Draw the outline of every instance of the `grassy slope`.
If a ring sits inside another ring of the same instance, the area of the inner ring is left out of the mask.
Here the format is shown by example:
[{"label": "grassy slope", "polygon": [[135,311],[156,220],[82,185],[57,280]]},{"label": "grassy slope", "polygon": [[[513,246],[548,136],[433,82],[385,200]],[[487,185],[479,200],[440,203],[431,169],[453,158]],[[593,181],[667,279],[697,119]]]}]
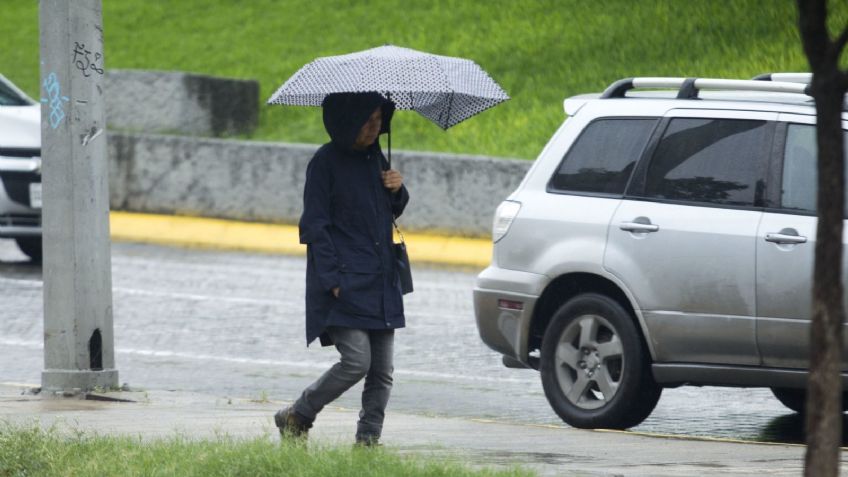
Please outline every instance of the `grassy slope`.
[{"label": "grassy slope", "polygon": [[[403,112],[396,117],[394,143],[396,148],[449,151],[533,158],[563,118],[561,101],[569,95],[600,90],[614,80],[629,76],[710,76],[747,78],[763,72],[807,70],[795,23],[794,1],[786,0],[675,0],[653,1],[613,0],[452,0],[430,1],[382,0],[103,0],[107,67],[179,70],[260,80],[263,101],[298,68],[318,56],[335,55],[389,43],[447,55],[469,57],[481,64],[514,99],[444,133],[415,113]],[[33,0],[4,0],[0,35],[5,45],[0,57],[0,70],[32,95],[37,97],[38,66],[37,2]],[[319,143],[325,138],[317,108],[263,107],[256,139]],[[848,23],[848,4],[832,1],[834,26]]]}]

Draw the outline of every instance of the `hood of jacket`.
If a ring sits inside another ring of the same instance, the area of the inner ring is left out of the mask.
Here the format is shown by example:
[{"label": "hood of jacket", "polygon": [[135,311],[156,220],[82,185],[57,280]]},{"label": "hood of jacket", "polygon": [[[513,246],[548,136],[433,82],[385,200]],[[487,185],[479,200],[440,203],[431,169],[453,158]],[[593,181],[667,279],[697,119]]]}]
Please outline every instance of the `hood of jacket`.
[{"label": "hood of jacket", "polygon": [[334,93],[327,96],[322,102],[324,126],[333,143],[344,150],[350,150],[363,126],[377,107],[382,107],[382,123],[380,134],[390,131],[390,124],[395,107],[393,103],[374,91],[368,93]]}]

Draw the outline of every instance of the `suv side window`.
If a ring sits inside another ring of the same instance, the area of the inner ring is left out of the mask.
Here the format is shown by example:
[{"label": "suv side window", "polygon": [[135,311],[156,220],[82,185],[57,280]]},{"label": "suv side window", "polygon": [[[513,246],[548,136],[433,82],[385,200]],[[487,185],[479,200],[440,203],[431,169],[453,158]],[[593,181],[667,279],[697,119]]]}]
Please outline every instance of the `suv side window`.
[{"label": "suv side window", "polygon": [[[811,125],[789,124],[787,130],[784,152],[784,159],[781,194],[781,207],[801,212],[816,213],[817,179],[817,149],[815,127]],[[845,147],[845,156],[848,157],[848,133],[844,133]],[[848,176],[848,168],[845,175]]]},{"label": "suv side window", "polygon": [[771,130],[767,121],[725,119],[677,118],[671,120],[648,166],[642,196],[657,199],[741,206],[753,206],[762,201],[766,164],[765,160],[771,147]]},{"label": "suv side window", "polygon": [[549,182],[548,190],[621,195],[640,156],[658,120],[653,118],[626,119],[616,118],[596,120],[587,126],[566,154],[562,162]]}]

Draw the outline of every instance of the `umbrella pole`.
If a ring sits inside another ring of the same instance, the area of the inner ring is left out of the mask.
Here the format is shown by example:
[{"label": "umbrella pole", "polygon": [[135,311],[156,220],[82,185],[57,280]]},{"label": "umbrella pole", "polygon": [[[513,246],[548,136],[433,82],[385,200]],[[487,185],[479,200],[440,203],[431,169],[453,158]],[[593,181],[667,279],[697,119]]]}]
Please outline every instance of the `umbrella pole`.
[{"label": "umbrella pole", "polygon": [[[388,160],[389,169],[391,169],[391,161],[392,163],[391,154],[391,121],[390,121],[387,128],[388,140],[388,156],[387,160]],[[390,102],[391,100],[391,93],[387,93],[387,98]]]}]

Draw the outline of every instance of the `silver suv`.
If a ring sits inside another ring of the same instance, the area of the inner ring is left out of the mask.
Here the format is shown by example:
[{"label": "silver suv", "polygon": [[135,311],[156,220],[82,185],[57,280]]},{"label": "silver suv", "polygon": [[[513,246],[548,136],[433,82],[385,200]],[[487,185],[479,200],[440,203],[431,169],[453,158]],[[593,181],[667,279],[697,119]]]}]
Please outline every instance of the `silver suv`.
[{"label": "silver suv", "polygon": [[[769,387],[783,404],[796,411],[803,411],[811,311],[811,286],[816,226],[816,168],[815,109],[808,92],[809,74],[773,74],[749,81],[681,78],[634,78],[617,81],[601,94],[577,96],[564,101],[566,118],[518,187],[497,209],[493,229],[494,251],[491,265],[478,276],[474,292],[475,315],[482,341],[502,355],[506,366],[539,369],[547,400],[564,422],[577,427],[627,428],[639,424],[652,412],[664,387],[691,385]],[[843,128],[848,127],[848,114],[843,113]]]}]

